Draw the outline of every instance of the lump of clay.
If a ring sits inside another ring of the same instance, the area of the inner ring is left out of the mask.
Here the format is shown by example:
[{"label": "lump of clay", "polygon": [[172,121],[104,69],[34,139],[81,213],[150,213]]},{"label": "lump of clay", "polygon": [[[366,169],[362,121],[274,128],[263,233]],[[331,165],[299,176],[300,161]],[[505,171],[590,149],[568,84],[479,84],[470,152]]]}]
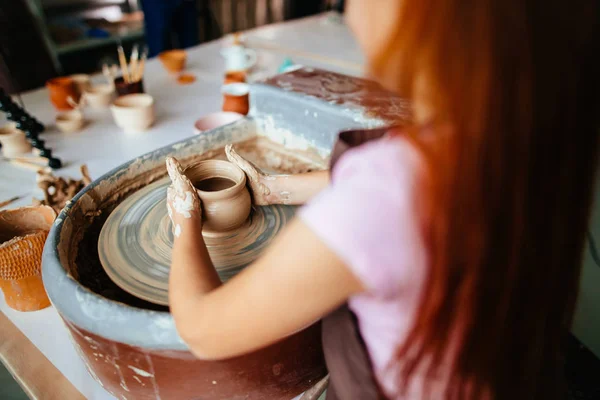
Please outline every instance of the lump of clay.
[{"label": "lump of clay", "polygon": [[37,181],[38,187],[44,192],[44,200],[33,199],[33,205],[46,205],[52,207],[58,215],[68,201],[72,199],[75,195],[92,181],[86,165],[82,165],[80,168],[82,176],[80,180],[70,179],[66,180],[61,177],[56,177],[50,172],[46,170],[39,170],[37,177]]}]

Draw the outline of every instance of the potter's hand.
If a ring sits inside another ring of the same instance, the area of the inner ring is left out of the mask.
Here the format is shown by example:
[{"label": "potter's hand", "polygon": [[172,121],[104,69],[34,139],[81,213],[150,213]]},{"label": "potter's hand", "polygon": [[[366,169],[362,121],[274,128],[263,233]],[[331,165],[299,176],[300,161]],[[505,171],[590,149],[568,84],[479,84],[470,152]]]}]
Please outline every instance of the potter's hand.
[{"label": "potter's hand", "polygon": [[202,211],[201,202],[195,188],[183,172],[182,167],[176,159],[172,157],[167,157],[166,162],[167,170],[172,182],[167,191],[167,205],[169,216],[173,223],[175,236],[179,236],[177,227],[181,228],[180,224],[189,219],[193,219],[195,223],[201,223],[201,217]]},{"label": "potter's hand", "polygon": [[267,184],[270,177],[259,171],[255,165],[243,158],[234,150],[232,144],[228,144],[225,148],[226,155],[229,161],[236,165],[245,173],[250,185],[250,187],[254,204],[259,205],[268,205],[273,203],[270,201],[271,191]]}]

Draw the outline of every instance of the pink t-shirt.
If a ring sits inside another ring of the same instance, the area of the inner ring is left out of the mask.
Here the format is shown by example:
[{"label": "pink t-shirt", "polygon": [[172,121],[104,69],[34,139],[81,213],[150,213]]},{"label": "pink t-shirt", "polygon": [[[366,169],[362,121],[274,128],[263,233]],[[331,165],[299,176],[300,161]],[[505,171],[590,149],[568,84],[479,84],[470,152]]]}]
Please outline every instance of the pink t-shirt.
[{"label": "pink t-shirt", "polygon": [[365,286],[366,291],[349,299],[349,307],[357,316],[360,332],[368,350],[377,380],[387,396],[393,399],[400,398],[396,381],[399,366],[395,359],[395,354],[399,346],[403,344],[413,324],[426,274],[427,256],[416,210],[418,174],[423,162],[419,153],[406,139],[397,137],[380,139],[350,150],[341,157],[333,171],[332,184],[300,211],[300,217],[325,244],[340,257]]}]

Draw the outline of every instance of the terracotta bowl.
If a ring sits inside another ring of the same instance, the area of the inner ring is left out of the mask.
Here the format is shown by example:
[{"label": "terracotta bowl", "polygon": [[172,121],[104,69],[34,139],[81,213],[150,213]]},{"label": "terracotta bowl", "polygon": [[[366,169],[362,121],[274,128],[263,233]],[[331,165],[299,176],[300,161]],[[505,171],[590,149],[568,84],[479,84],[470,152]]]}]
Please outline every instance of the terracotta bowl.
[{"label": "terracotta bowl", "polygon": [[32,148],[31,144],[27,139],[24,132],[16,128],[16,123],[12,122],[5,125],[0,128],[0,142],[2,145],[2,154],[6,157],[11,157],[20,156],[31,152]]},{"label": "terracotta bowl", "polygon": [[230,71],[225,73],[224,84],[239,83],[246,83],[246,75],[247,75],[245,71]]},{"label": "terracotta bowl", "polygon": [[74,103],[78,103],[80,98],[80,94],[77,86],[74,80],[69,77],[59,77],[57,78],[51,79],[46,82],[46,86],[49,92],[50,99],[53,105],[59,110],[64,111],[74,109],[69,100],[70,97]]},{"label": "terracotta bowl", "polygon": [[11,210],[0,211],[0,288],[4,294],[8,306],[19,311],[33,311],[45,308],[50,305],[41,277],[41,257],[46,238],[56,216],[52,208],[44,206],[24,207]]},{"label": "terracotta bowl", "polygon": [[185,51],[181,50],[168,50],[170,51],[165,51],[159,54],[158,57],[161,62],[166,70],[171,73],[177,73],[182,71],[185,67],[187,56]]},{"label": "terracotta bowl", "polygon": [[217,112],[215,113],[209,114],[197,120],[194,125],[194,130],[195,134],[200,134],[205,131],[217,128],[234,122],[245,117],[241,114],[233,112]]},{"label": "terracotta bowl", "polygon": [[232,230],[240,226],[247,220],[251,210],[251,199],[246,184],[246,177],[243,171],[230,162],[221,160],[205,160],[187,167],[184,172],[194,185],[202,202],[204,223],[203,231],[212,232],[224,232]]}]

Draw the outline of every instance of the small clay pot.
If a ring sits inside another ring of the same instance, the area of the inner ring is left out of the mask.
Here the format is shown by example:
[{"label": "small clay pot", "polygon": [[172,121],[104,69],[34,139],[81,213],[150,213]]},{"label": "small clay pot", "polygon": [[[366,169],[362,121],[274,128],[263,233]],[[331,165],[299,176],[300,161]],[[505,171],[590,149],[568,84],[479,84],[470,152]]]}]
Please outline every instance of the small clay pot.
[{"label": "small clay pot", "polygon": [[81,111],[77,109],[61,113],[55,118],[55,123],[59,130],[64,133],[70,133],[80,131],[84,125],[85,121],[83,115]]},{"label": "small clay pot", "polygon": [[244,71],[229,71],[231,72],[226,72],[224,80],[225,85],[233,83],[246,83],[246,72]]},{"label": "small clay pot", "polygon": [[7,305],[12,308],[19,311],[34,311],[48,307],[50,303],[43,285],[41,274],[41,257],[46,238],[56,216],[55,212],[51,207],[43,206],[25,207],[10,210],[0,211],[0,288],[4,294]]},{"label": "small clay pot", "polygon": [[116,91],[119,96],[123,96],[129,94],[145,93],[144,92],[143,79],[133,82],[128,83],[124,81],[124,77],[119,77],[114,79],[114,84]]},{"label": "small clay pot", "polygon": [[223,86],[222,90],[223,98],[223,102],[222,111],[236,112],[237,114],[247,115],[249,111],[249,85],[245,83],[231,83]]},{"label": "small clay pot", "polygon": [[[72,102],[79,103],[80,98],[80,94],[78,91],[75,81],[69,77],[59,77],[57,78],[51,79],[46,82],[46,86],[49,92],[50,99],[53,105],[60,111],[64,111],[73,109]],[[69,102],[69,98],[72,98],[71,102]]]},{"label": "small clay pot", "polygon": [[78,91],[79,95],[83,94],[85,90],[91,87],[90,76],[86,74],[73,74],[75,75],[70,75],[70,77],[73,81],[75,84],[76,90]]},{"label": "small clay pot", "polygon": [[177,73],[182,71],[185,67],[187,56],[185,51],[181,50],[171,50],[162,52],[157,56],[166,70],[171,73]]},{"label": "small clay pot", "polygon": [[0,142],[2,145],[2,152],[5,157],[11,157],[20,156],[31,152],[32,147],[30,143],[27,139],[24,132],[16,128],[16,123],[12,122],[0,127]]},{"label": "small clay pot", "polygon": [[99,85],[95,85],[85,89],[84,94],[84,100],[86,104],[95,109],[99,109],[108,108],[112,102],[115,91],[114,85],[108,84],[101,84]]},{"label": "small clay pot", "polygon": [[110,107],[116,123],[119,127],[123,128],[126,133],[134,133],[144,131],[152,125],[155,119],[154,98],[147,94],[129,94],[116,99]]},{"label": "small clay pot", "polygon": [[246,184],[246,177],[243,171],[230,162],[221,160],[205,160],[187,167],[184,172],[194,185],[202,202],[204,224],[203,231],[208,232],[223,232],[230,231],[242,225],[247,220],[251,210],[251,199]]}]

